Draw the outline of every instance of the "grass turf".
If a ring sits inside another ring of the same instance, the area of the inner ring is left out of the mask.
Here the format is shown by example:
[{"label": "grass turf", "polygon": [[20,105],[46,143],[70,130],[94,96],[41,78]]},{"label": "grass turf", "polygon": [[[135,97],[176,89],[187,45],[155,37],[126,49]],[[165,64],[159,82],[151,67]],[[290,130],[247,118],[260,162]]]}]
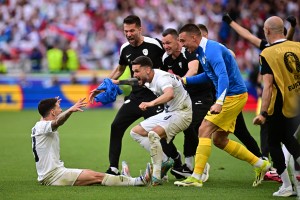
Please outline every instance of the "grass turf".
[{"label": "grass turf", "polygon": [[[272,193],[277,190],[280,184],[275,182],[265,182],[257,188],[252,188],[252,183],[254,179],[254,173],[252,167],[248,164],[234,158],[222,151],[214,147],[209,162],[211,164],[210,177],[202,188],[188,188],[178,187],[173,185],[175,179],[169,172],[169,182],[160,187],[108,187],[95,185],[87,187],[49,187],[39,185],[36,179],[37,175],[35,169],[35,165],[31,148],[31,129],[35,123],[40,118],[37,111],[29,110],[18,112],[0,112],[1,129],[0,134],[1,159],[0,166],[0,199],[20,199],[24,200],[47,199],[174,199],[249,199],[253,200],[258,199],[277,199],[272,197]],[[83,113],[74,113],[64,126],[59,127],[61,147],[61,158],[65,163],[65,167],[76,168],[89,168],[95,170],[104,172],[108,167],[108,151],[109,143],[110,125],[116,113],[116,110],[94,109],[96,110],[87,110]],[[131,175],[135,176],[139,176],[140,170],[144,170],[147,162],[151,162],[149,154],[130,138],[129,129],[124,136],[123,141],[123,146],[120,161],[125,160],[129,163]],[[255,127],[251,123],[255,113],[243,113],[250,131],[256,140],[259,141],[259,127]],[[181,132],[174,141],[176,145],[182,153],[183,135]],[[237,140],[234,136],[230,136],[232,139]]]}]

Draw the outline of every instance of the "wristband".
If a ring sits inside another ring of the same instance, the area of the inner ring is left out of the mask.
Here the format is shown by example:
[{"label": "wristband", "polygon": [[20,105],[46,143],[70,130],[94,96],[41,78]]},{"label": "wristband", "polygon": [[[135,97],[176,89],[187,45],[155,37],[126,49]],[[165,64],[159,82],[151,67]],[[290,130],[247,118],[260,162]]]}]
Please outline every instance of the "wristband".
[{"label": "wristband", "polygon": [[259,114],[262,115],[265,119],[266,117],[267,119],[268,115],[267,111],[263,111]]}]

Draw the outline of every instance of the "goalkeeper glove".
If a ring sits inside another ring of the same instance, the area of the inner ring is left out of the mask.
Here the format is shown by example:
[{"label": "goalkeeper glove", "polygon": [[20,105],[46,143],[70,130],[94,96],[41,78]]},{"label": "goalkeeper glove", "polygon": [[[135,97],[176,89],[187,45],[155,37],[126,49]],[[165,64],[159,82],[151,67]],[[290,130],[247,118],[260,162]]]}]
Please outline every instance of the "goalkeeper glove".
[{"label": "goalkeeper glove", "polygon": [[224,13],[226,14],[223,14],[222,20],[228,24],[228,25],[233,21],[229,14],[228,13]]},{"label": "goalkeeper glove", "polygon": [[288,16],[286,20],[289,22],[290,22],[291,26],[294,27],[296,26],[297,22],[296,23],[296,18],[293,16]]}]

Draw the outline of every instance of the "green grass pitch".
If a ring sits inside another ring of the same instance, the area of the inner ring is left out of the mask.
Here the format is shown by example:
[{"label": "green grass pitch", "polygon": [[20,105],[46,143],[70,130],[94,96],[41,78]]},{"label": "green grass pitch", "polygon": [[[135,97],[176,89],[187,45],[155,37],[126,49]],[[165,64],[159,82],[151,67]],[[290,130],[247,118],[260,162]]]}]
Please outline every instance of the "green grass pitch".
[{"label": "green grass pitch", "polygon": [[[277,199],[272,197],[272,193],[278,190],[280,184],[275,182],[265,182],[257,188],[252,187],[254,176],[253,168],[245,162],[240,161],[234,158],[222,151],[214,147],[209,162],[211,164],[210,177],[202,188],[188,188],[178,187],[173,185],[175,178],[169,173],[169,182],[160,187],[107,187],[98,185],[83,187],[50,187],[38,185],[31,145],[31,129],[39,118],[38,111],[28,110],[17,112],[0,112],[0,122],[1,126],[0,137],[0,159],[0,199],[20,199],[24,200],[47,199],[98,199],[173,199],[204,199],[249,199],[253,200],[272,199]],[[59,128],[61,145],[61,158],[64,162],[66,167],[77,168],[88,168],[99,171],[105,171],[108,167],[108,149],[109,143],[110,125],[117,111],[116,110],[96,109],[91,109],[81,113],[74,113],[64,126]],[[123,139],[123,144],[121,157],[120,161],[125,160],[129,163],[131,174],[137,177],[150,160],[149,154],[134,141],[130,137],[128,129]],[[243,113],[250,131],[257,141],[259,141],[259,127],[253,126],[251,123],[255,113]],[[181,132],[174,141],[176,145],[182,153],[183,135]],[[232,139],[236,140],[235,136],[230,136]]]}]

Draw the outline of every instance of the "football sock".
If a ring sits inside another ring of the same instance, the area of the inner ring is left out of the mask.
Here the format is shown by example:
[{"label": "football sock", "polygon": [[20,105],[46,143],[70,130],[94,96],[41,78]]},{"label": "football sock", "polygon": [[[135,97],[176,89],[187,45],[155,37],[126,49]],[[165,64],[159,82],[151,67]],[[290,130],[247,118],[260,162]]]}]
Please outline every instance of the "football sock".
[{"label": "football sock", "polygon": [[179,151],[177,157],[173,159],[174,161],[174,166],[173,167],[175,168],[183,166],[182,165],[181,157]]},{"label": "football sock", "polygon": [[253,165],[259,160],[261,160],[252,153],[246,148],[242,145],[237,142],[233,141],[234,140],[229,140],[228,144],[227,144],[223,150],[225,151],[234,157],[247,162]]},{"label": "football sock", "polygon": [[193,166],[194,156],[189,156],[191,157],[185,157],[185,163],[187,167],[191,170],[193,170],[194,164]]},{"label": "football sock", "polygon": [[144,148],[149,152],[150,152],[150,145],[149,138],[144,136],[142,136],[136,133],[131,130],[130,134],[133,139],[137,142]]},{"label": "football sock", "polygon": [[119,170],[115,167],[110,167],[111,171],[112,171],[116,174],[120,173],[119,172]]},{"label": "football sock", "polygon": [[141,184],[135,180],[137,179],[140,179],[140,177],[136,178],[134,178],[123,176],[116,176],[108,174],[105,174],[104,178],[103,179],[101,184],[107,186],[132,186],[136,184]]},{"label": "football sock", "polygon": [[283,184],[281,185],[285,188],[291,186],[291,183],[287,169],[286,168],[282,174],[280,174],[281,179]]},{"label": "football sock", "polygon": [[160,179],[161,179],[161,169],[163,153],[162,148],[160,141],[161,138],[159,136],[156,132],[152,131],[151,130],[148,134],[148,136],[150,143],[150,152],[151,158],[153,165],[153,174],[152,174],[155,178]]},{"label": "football sock", "polygon": [[202,172],[203,174],[204,169],[211,152],[211,139],[209,138],[204,138],[200,137],[199,140],[199,142],[196,150],[195,165],[193,176],[193,177],[197,178],[196,176],[200,175],[200,178],[198,177],[199,180],[201,177]]},{"label": "football sock", "polygon": [[[137,142],[144,148],[149,152],[150,152],[150,142],[148,137],[145,137],[140,135],[136,133],[131,130],[130,134],[134,141],[135,140]],[[168,159],[167,154],[166,156],[164,152],[163,155],[163,162],[167,161]]]},{"label": "football sock", "polygon": [[285,162],[286,166],[289,166],[289,162],[291,158],[291,155],[285,146],[286,145],[282,145],[282,150],[285,158]]}]

